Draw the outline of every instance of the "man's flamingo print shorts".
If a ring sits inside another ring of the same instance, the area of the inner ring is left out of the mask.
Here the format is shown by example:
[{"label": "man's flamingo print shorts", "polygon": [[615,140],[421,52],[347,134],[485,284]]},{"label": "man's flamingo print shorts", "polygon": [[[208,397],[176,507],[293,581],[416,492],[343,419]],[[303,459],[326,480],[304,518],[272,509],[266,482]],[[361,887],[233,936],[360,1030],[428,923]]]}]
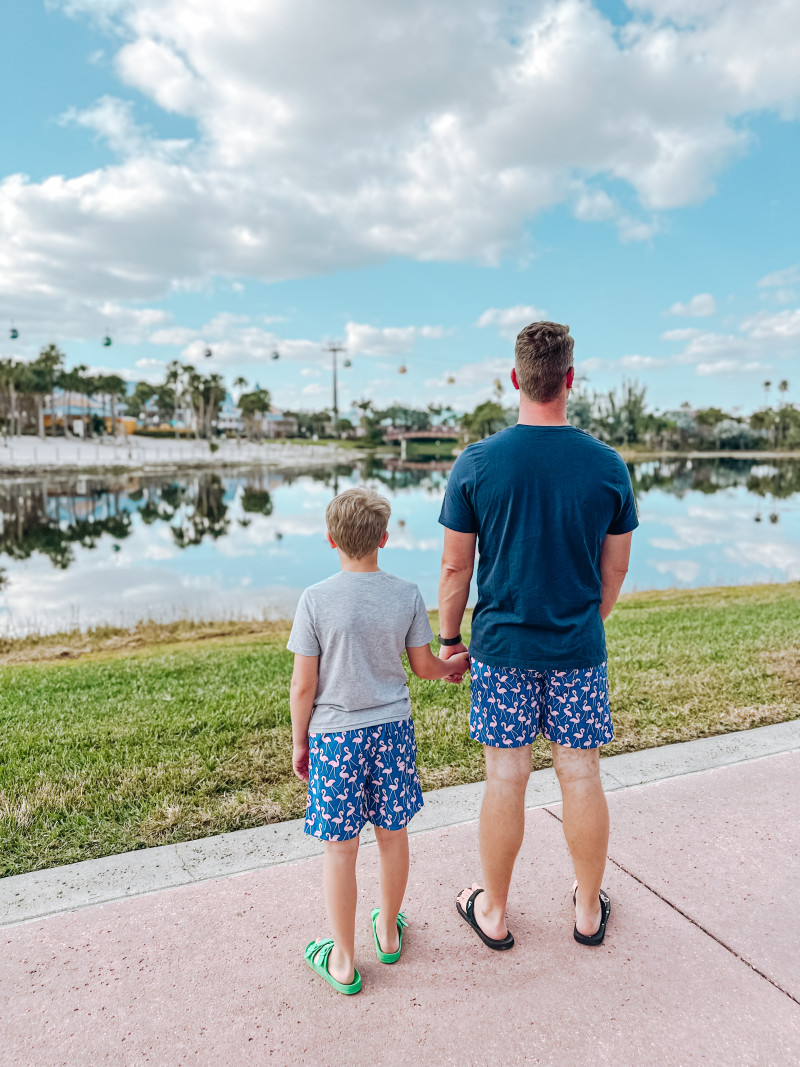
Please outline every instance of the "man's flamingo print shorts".
[{"label": "man's flamingo print shorts", "polygon": [[413,722],[408,719],[359,729],[312,734],[309,738],[309,778],[305,825],[305,833],[324,841],[343,841],[357,836],[366,821],[387,830],[401,830],[423,806],[422,792],[416,769],[416,746]]},{"label": "man's flamingo print shorts", "polygon": [[516,748],[532,744],[540,731],[547,740],[568,748],[596,749],[612,740],[613,728],[610,714],[606,663],[585,669],[539,671],[516,668],[503,668],[471,660],[471,694],[470,737],[486,746]]}]

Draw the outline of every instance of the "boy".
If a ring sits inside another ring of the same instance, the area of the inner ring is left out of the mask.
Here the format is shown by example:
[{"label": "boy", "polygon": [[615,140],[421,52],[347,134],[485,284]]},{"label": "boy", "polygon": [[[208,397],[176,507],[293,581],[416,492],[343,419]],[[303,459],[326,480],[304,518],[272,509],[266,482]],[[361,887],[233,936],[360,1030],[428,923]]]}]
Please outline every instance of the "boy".
[{"label": "boy", "polygon": [[300,599],[287,648],[296,654],[290,696],[293,733],[293,770],[308,786],[305,832],[325,842],[323,883],[332,939],[311,942],[304,951],[307,963],[339,992],[353,995],[361,990],[361,977],[353,965],[357,892],[355,868],[359,833],[366,821],[373,823],[380,855],[381,904],[372,913],[373,938],[379,961],[392,964],[399,959],[405,918],[400,911],[408,877],[409,861],[407,824],[423,804],[415,763],[416,747],[402,652],[406,649],[412,671],[421,678],[460,681],[469,664],[466,652],[443,662],[432,654],[429,644],[434,638],[418,586],[379,570],[378,550],[388,542],[389,501],[367,488],[354,488],[338,494],[325,510],[329,544],[339,552],[341,572],[305,590]]}]

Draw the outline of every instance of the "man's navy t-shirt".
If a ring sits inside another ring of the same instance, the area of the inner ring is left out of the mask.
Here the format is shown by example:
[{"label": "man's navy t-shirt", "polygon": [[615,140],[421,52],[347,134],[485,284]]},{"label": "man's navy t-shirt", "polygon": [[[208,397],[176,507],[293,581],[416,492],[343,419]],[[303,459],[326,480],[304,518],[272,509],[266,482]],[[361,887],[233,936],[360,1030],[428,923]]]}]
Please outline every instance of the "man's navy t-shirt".
[{"label": "man's navy t-shirt", "polygon": [[629,533],[638,523],[633,491],[626,464],[615,450],[585,432],[570,426],[534,426],[518,424],[468,447],[458,457],[450,476],[439,521],[450,530],[478,534],[478,601],[472,617],[471,656],[490,665],[541,670],[587,668],[606,660],[605,633],[599,610],[602,598],[600,556],[605,535]]}]

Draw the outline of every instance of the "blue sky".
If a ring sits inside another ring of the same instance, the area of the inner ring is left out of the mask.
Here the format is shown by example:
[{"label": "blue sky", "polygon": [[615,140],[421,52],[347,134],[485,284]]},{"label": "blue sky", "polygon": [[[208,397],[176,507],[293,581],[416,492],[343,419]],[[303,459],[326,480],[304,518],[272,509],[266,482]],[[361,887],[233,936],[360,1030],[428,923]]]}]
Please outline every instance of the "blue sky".
[{"label": "blue sky", "polygon": [[[568,0],[508,4],[450,0],[320,5],[310,30],[307,4],[229,0],[223,9],[204,0],[6,0],[0,18],[6,47],[0,90],[13,104],[0,150],[0,317],[4,321],[2,354],[30,358],[41,344],[56,340],[72,361],[152,379],[176,356],[269,387],[280,406],[322,407],[330,400],[324,340],[344,337],[354,365],[343,376],[343,399],[449,403],[463,410],[484,399],[512,365],[514,332],[534,317],[568,322],[576,338],[576,360],[590,387],[603,391],[633,377],[645,383],[653,407],[716,404],[748,412],[764,400],[763,380],[790,380],[790,400],[800,398],[800,215],[797,206],[800,15],[796,5],[767,0],[756,10],[744,0],[648,0],[633,7]],[[6,337],[13,322],[22,335],[14,345]]]}]

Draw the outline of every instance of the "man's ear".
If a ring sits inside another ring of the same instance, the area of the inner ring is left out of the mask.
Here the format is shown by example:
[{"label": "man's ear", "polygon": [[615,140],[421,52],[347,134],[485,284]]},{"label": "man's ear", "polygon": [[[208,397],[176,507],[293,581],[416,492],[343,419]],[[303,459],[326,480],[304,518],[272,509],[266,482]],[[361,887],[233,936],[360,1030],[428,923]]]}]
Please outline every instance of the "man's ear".
[{"label": "man's ear", "polygon": [[387,529],[384,533],[379,543],[379,548],[385,547],[389,537],[389,533]]},{"label": "man's ear", "polygon": [[335,549],[338,547],[332,538],[330,532],[326,530],[326,536],[329,543],[331,547]]},{"label": "man's ear", "polygon": [[567,373],[566,382],[566,386],[568,390],[573,389],[574,381],[575,371],[574,367],[570,367]]},{"label": "man's ear", "polygon": [[512,368],[510,375],[511,381],[515,390],[519,391],[520,388],[516,372],[516,368]]}]

